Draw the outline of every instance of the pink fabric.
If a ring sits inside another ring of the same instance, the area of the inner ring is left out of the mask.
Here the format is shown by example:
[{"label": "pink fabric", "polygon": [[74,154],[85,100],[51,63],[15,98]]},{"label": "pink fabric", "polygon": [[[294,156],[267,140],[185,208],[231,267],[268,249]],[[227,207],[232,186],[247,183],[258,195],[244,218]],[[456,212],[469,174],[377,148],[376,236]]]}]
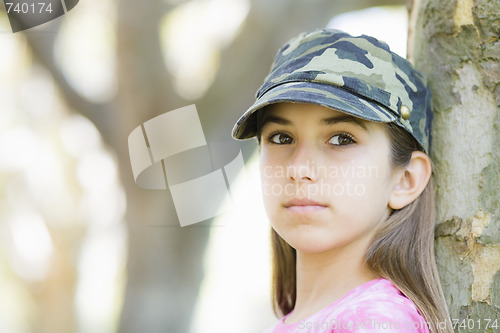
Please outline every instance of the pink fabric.
[{"label": "pink fabric", "polygon": [[284,321],[287,316],[283,317],[275,326],[268,329],[264,333],[301,333],[312,332],[316,333],[333,332],[337,333],[346,332],[379,332],[404,333],[408,332],[417,333],[429,333],[425,320],[419,313],[413,302],[407,298],[388,280],[380,278],[368,282],[350,291],[342,297],[328,306],[307,318],[295,323],[285,324]]}]

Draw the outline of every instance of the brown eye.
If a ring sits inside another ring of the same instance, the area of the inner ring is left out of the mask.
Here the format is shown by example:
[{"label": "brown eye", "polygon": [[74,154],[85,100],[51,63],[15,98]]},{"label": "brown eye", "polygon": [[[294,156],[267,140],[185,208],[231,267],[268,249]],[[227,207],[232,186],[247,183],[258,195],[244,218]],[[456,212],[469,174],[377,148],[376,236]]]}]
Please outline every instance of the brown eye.
[{"label": "brown eye", "polygon": [[348,145],[355,143],[355,141],[353,137],[349,134],[345,133],[340,133],[342,134],[337,134],[331,137],[328,143],[339,146]]},{"label": "brown eye", "polygon": [[275,144],[279,144],[281,145],[286,144],[290,144],[294,143],[294,142],[293,138],[286,134],[282,133],[277,133],[270,136],[269,141]]}]

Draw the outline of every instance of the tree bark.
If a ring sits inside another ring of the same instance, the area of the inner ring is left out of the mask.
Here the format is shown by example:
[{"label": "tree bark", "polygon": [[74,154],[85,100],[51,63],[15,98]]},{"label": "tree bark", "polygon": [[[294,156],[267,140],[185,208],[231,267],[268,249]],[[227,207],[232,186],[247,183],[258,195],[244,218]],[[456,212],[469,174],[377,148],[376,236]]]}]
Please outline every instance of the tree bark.
[{"label": "tree bark", "polygon": [[495,0],[415,0],[410,5],[409,57],[428,79],[433,95],[434,118],[432,134],[431,153],[435,168],[434,178],[436,186],[437,224],[436,235],[436,256],[442,284],[452,319],[458,319],[455,332],[492,332],[499,328],[486,327],[489,318],[500,325],[500,231],[499,212],[500,164],[499,160],[500,124],[499,112],[500,108],[500,2]]}]

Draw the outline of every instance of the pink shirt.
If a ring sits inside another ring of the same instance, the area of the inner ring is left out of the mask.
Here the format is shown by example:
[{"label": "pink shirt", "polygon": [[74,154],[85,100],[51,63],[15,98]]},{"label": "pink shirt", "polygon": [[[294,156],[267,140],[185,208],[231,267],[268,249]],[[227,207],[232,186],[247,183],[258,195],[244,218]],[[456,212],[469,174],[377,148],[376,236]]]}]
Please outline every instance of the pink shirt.
[{"label": "pink shirt", "polygon": [[413,302],[407,298],[388,280],[380,278],[368,282],[350,291],[341,298],[314,314],[295,323],[285,324],[286,315],[275,326],[268,329],[264,333],[301,333],[312,332],[316,333],[333,332],[337,333],[344,332],[384,332],[401,333],[405,332],[420,333],[429,333],[425,320],[419,313]]}]

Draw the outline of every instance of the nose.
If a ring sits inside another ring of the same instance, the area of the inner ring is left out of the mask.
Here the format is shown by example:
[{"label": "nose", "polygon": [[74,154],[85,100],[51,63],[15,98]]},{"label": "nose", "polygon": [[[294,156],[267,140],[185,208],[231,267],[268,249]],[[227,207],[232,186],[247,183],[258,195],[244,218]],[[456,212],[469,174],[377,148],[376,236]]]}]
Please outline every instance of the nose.
[{"label": "nose", "polygon": [[314,157],[314,148],[309,145],[305,144],[297,144],[296,148],[290,161],[287,167],[287,173],[288,179],[292,182],[309,182],[313,183],[317,181],[317,174],[316,165]]}]

